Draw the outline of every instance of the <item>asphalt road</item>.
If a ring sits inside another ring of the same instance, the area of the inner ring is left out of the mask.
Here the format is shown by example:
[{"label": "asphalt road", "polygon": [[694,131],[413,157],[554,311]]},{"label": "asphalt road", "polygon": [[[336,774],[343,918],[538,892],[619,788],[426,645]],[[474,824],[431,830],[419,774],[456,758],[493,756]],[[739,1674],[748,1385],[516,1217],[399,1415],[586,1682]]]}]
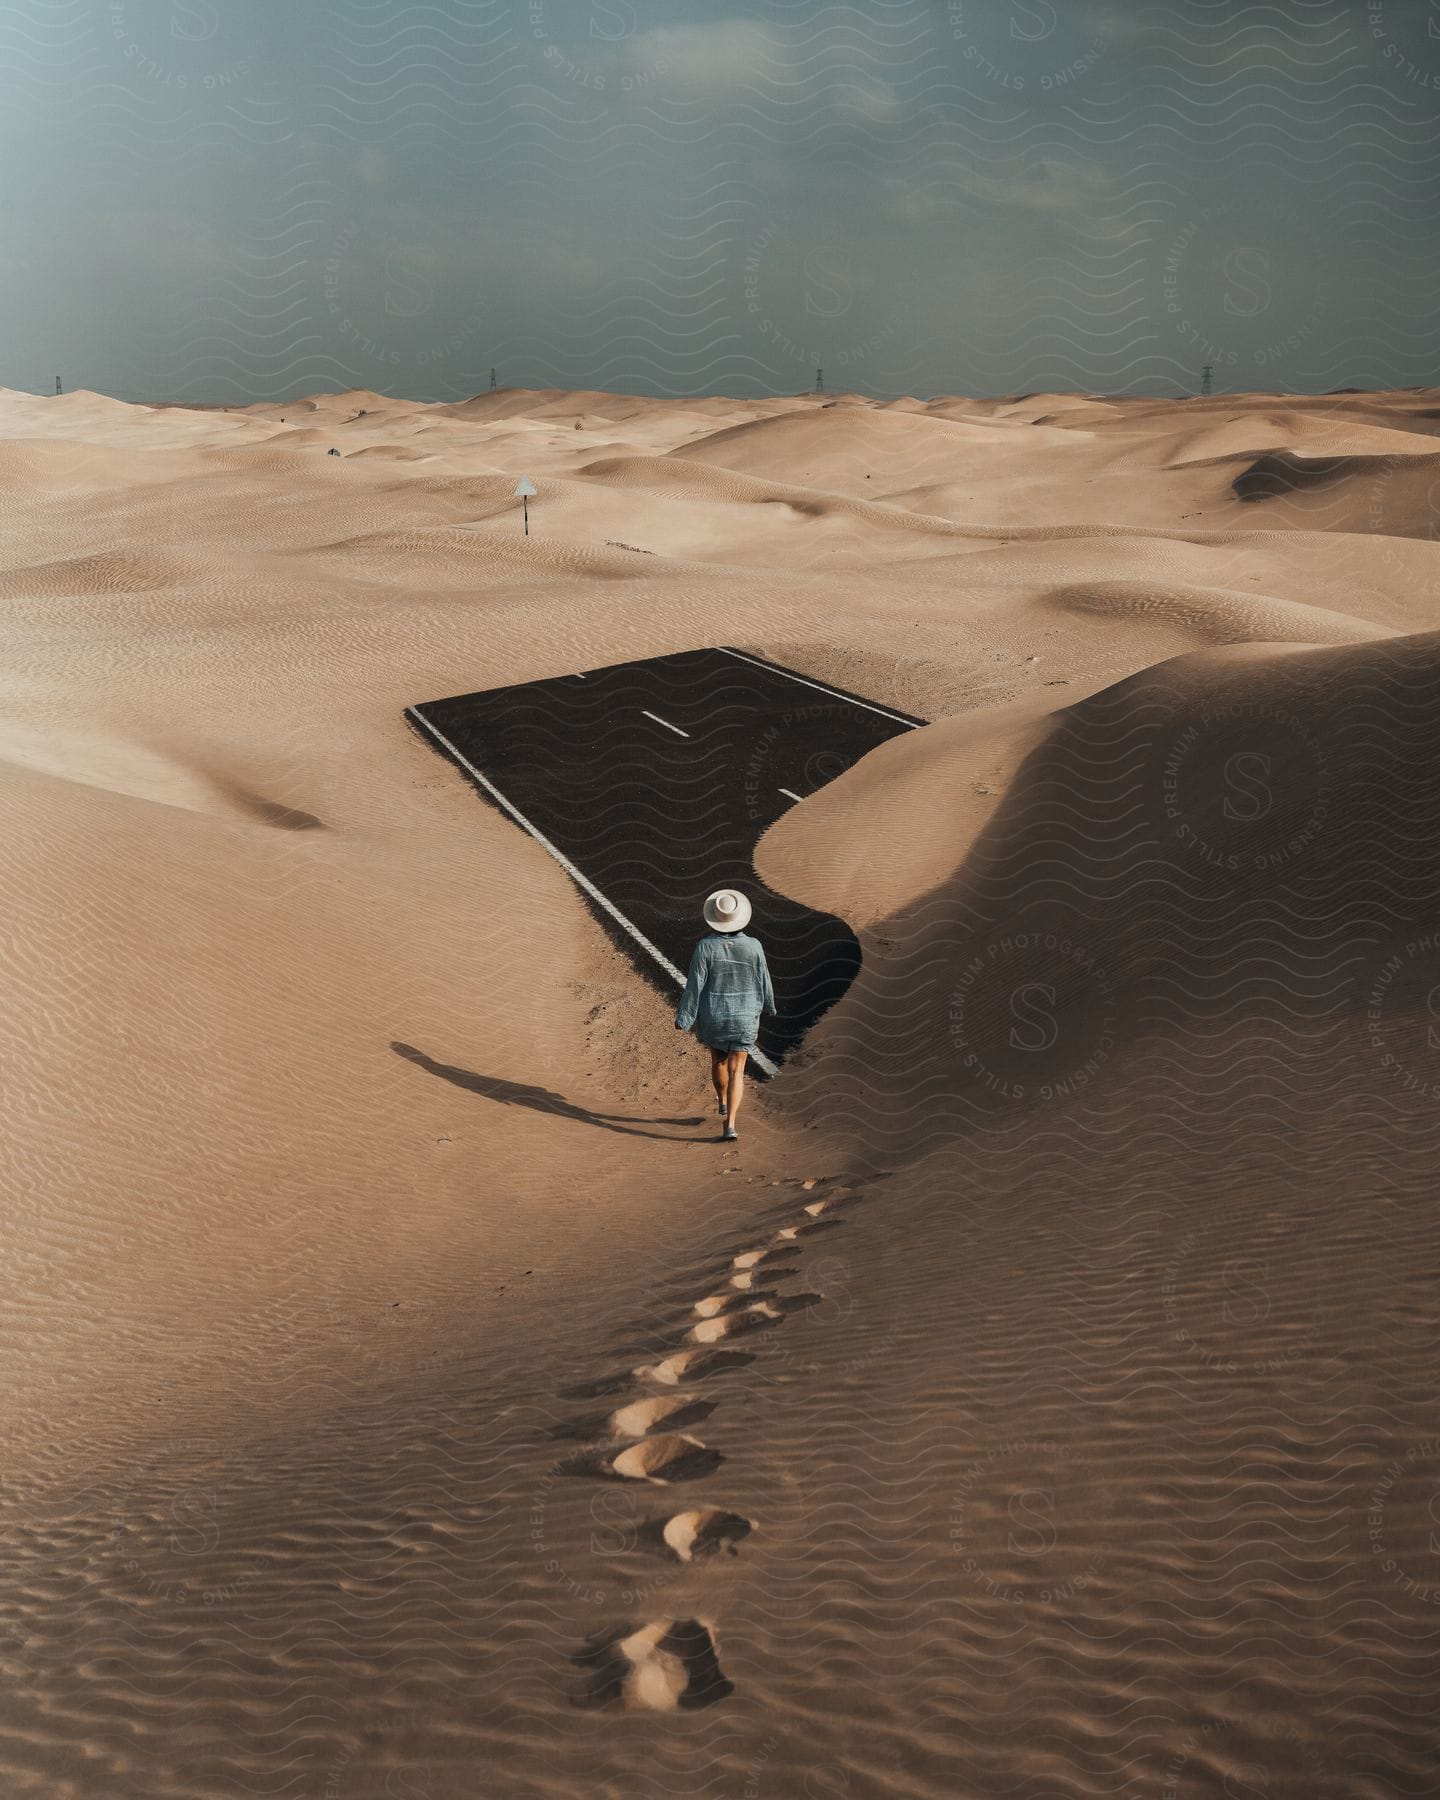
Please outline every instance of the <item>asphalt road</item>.
[{"label": "asphalt road", "polygon": [[753,871],[753,850],[762,832],[785,811],[835,778],[881,742],[925,722],[737,651],[715,647],[418,704],[406,713],[431,746],[462,769],[482,793],[558,856],[642,972],[674,999],[703,925],[700,904],[716,888],[733,885],[750,896],[755,914],[750,928],[766,947],[780,1013],[761,1023],[759,1062],[767,1074],[850,984],[860,964],[859,944],[843,922],[768,891]]}]

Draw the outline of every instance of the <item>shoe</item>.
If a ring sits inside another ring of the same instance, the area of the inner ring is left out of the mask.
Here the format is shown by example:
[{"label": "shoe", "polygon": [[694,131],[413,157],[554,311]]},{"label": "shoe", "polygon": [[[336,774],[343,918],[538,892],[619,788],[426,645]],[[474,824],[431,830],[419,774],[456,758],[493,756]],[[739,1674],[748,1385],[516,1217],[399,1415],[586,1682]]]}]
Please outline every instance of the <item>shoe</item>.
[{"label": "shoe", "polygon": [[721,1118],[726,1117],[728,1110],[726,1101],[721,1100],[717,1102],[718,1113]]},{"label": "shoe", "polygon": [[733,1141],[738,1140],[738,1134],[732,1125],[727,1122],[722,1133],[722,1141]]}]

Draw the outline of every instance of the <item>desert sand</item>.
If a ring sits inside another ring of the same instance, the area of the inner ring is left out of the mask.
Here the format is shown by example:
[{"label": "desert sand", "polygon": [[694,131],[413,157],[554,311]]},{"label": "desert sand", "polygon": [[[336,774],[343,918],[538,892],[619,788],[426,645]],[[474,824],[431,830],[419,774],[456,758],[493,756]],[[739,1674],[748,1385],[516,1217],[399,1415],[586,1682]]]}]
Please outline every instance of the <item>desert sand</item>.
[{"label": "desert sand", "polygon": [[[1436,1421],[1440,712],[1440,391],[1322,396],[674,399],[506,389],[452,405],[355,392],[230,409],[0,393],[3,895],[6,921],[0,1793],[58,1800],[878,1797],[1421,1796],[1440,1770],[1440,1430]],[[863,944],[862,974],[774,1084],[752,1086],[741,1145],[717,1145],[700,1056],[556,866],[406,728],[411,702],[724,642],[933,721],[869,755],[770,829],[756,862],[770,886],[847,919]],[[536,480],[527,540],[513,488]]]}]

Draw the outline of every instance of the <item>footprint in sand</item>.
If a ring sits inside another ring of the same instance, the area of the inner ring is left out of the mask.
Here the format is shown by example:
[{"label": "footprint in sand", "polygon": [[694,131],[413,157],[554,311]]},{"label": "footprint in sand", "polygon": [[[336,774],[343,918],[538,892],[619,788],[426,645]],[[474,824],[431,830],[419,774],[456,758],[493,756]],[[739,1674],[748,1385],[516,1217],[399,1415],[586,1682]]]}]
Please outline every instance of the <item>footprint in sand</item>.
[{"label": "footprint in sand", "polygon": [[689,1394],[642,1399],[632,1402],[610,1415],[608,1425],[615,1436],[625,1438],[642,1438],[664,1423],[674,1430],[700,1421],[714,1410],[714,1403]]},{"label": "footprint in sand", "polygon": [[731,1275],[728,1285],[739,1293],[752,1296],[761,1292],[773,1283],[799,1273],[799,1264],[779,1264],[758,1270],[750,1269],[738,1271]]},{"label": "footprint in sand", "polygon": [[664,1522],[661,1534],[664,1543],[679,1561],[688,1562],[704,1560],[724,1550],[733,1556],[738,1554],[738,1544],[756,1528],[753,1522],[735,1513],[713,1508],[697,1508],[675,1514]]},{"label": "footprint in sand", "polygon": [[654,1364],[638,1367],[633,1372],[637,1379],[654,1381],[667,1386],[677,1385],[683,1380],[700,1380],[747,1366],[756,1359],[752,1354],[738,1351],[717,1351],[704,1347],[696,1347],[676,1352]]},{"label": "footprint in sand", "polygon": [[685,1433],[672,1431],[639,1438],[633,1445],[597,1445],[556,1465],[552,1473],[569,1478],[646,1482],[656,1485],[669,1485],[701,1479],[714,1471],[724,1459],[720,1453]]},{"label": "footprint in sand", "polygon": [[789,1247],[777,1247],[773,1245],[736,1254],[732,1259],[731,1268],[736,1271],[753,1274],[756,1270],[781,1261],[792,1252]]},{"label": "footprint in sand", "polygon": [[694,1313],[703,1318],[713,1317],[741,1306],[745,1303],[745,1297],[738,1291],[707,1296],[694,1304],[693,1309]]},{"label": "footprint in sand", "polygon": [[813,1218],[789,1227],[783,1228],[776,1233],[777,1241],[786,1244],[792,1244],[802,1237],[815,1233],[836,1229],[845,1223],[839,1219]]},{"label": "footprint in sand", "polygon": [[713,1704],[733,1693],[733,1684],[723,1675],[718,1662],[713,1624],[695,1618],[658,1620],[639,1626],[625,1625],[603,1633],[572,1658],[586,1670],[588,1678],[579,1704],[592,1706],[619,1705],[632,1710],[691,1710]]},{"label": "footprint in sand", "polygon": [[[799,1238],[844,1222],[826,1217],[854,1196],[836,1193],[806,1204],[801,1222],[778,1229],[769,1244],[733,1255],[726,1289],[694,1301],[684,1347],[655,1362],[635,1367],[628,1377],[672,1388],[751,1363],[753,1356],[715,1346],[738,1335],[772,1326],[822,1298],[810,1293],[778,1297],[770,1284],[799,1272],[791,1262]],[[617,1627],[592,1640],[574,1659],[589,1673],[581,1704],[665,1711],[709,1705],[734,1691],[719,1667],[712,1623],[692,1618]],[[662,1485],[702,1478],[719,1466],[722,1456],[679,1428],[709,1414],[714,1405],[689,1393],[633,1399],[594,1424],[634,1443],[618,1451],[599,1450],[565,1470]],[[682,1564],[705,1560],[723,1551],[732,1555],[756,1527],[752,1520],[720,1508],[698,1506],[650,1523],[645,1534]],[[569,1391],[574,1398],[618,1392],[628,1378],[612,1375]]]},{"label": "footprint in sand", "polygon": [[558,1422],[545,1430],[544,1437],[551,1440],[592,1441],[598,1438],[642,1438],[663,1424],[673,1431],[698,1423],[715,1410],[715,1403],[694,1395],[634,1400],[608,1414],[595,1414]]},{"label": "footprint in sand", "polygon": [[778,1306],[769,1299],[745,1306],[740,1310],[705,1319],[691,1328],[686,1334],[687,1341],[701,1345],[713,1344],[727,1338],[774,1325],[783,1316]]},{"label": "footprint in sand", "polygon": [[610,1458],[610,1469],[619,1477],[663,1485],[699,1479],[713,1472],[723,1460],[720,1454],[694,1438],[679,1432],[645,1438]]}]

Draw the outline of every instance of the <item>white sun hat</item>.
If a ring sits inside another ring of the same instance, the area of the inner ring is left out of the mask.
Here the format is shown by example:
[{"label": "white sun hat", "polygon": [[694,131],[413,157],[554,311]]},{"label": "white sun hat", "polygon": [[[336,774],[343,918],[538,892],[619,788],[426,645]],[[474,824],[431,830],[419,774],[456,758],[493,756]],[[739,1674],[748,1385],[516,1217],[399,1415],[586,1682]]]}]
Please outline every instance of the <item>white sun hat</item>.
[{"label": "white sun hat", "polygon": [[722,889],[712,893],[704,903],[703,914],[706,923],[714,930],[721,932],[730,932],[742,930],[751,918],[751,904],[743,894],[734,890]]}]

